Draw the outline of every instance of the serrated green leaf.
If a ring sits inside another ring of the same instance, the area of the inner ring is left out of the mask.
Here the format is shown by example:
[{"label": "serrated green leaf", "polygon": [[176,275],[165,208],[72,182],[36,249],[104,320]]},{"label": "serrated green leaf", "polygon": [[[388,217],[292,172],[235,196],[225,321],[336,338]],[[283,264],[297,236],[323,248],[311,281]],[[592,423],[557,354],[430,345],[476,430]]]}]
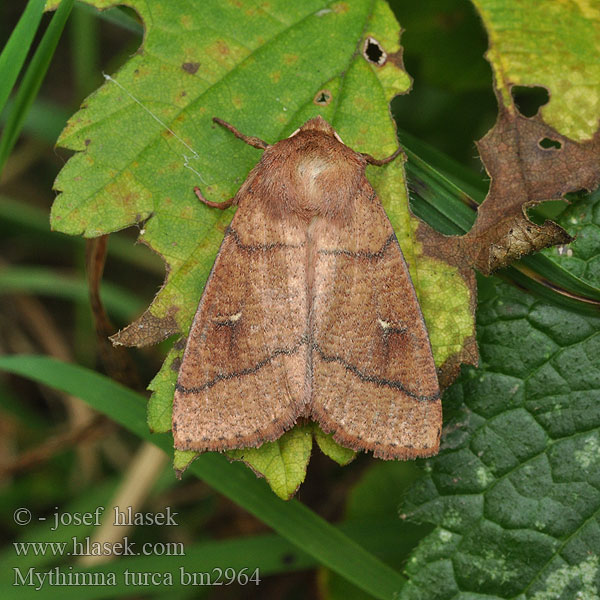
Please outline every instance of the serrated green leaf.
[{"label": "serrated green leaf", "polygon": [[349,464],[356,456],[356,452],[351,449],[345,448],[333,440],[332,434],[325,434],[321,429],[317,423],[313,423],[313,435],[321,451],[330,458],[342,466]]},{"label": "serrated green leaf", "polygon": [[227,455],[230,459],[243,461],[257,473],[264,476],[272,490],[283,500],[287,500],[292,497],[306,476],[306,471],[312,448],[312,426],[308,424],[299,426],[287,432],[275,441],[265,443],[258,448],[247,448],[228,451]]},{"label": "serrated green leaf", "polygon": [[[199,204],[191,189],[199,184],[210,201],[231,198],[260,155],[211,122],[213,116],[224,118],[246,133],[274,142],[288,135],[308,118],[320,114],[331,122],[349,146],[379,157],[391,154],[397,145],[388,109],[390,98],[409,89],[411,83],[400,62],[400,29],[386,3],[381,0],[360,0],[352,3],[315,0],[300,3],[272,2],[267,9],[261,3],[227,4],[216,0],[179,3],[135,0],[129,4],[138,12],[146,27],[143,49],[120,70],[119,74],[87,99],[83,109],[71,118],[58,144],[77,151],[58,176],[55,187],[61,191],[52,209],[52,226],[63,232],[93,237],[145,221],[140,238],[164,258],[168,266],[168,278],[146,314],[153,319],[174,318],[181,332],[188,332],[207,275],[233,211],[219,212]],[[436,363],[441,364],[460,348],[473,329],[467,286],[455,270],[441,261],[425,258],[415,236],[418,221],[409,213],[401,160],[384,169],[369,169],[368,174],[388,213],[409,263],[431,337]],[[154,431],[168,430],[179,349],[172,351],[150,387],[155,392],[149,406],[149,424]],[[368,36],[374,37],[387,53],[389,59],[382,67],[369,63],[361,51]],[[323,88],[333,95],[328,106],[319,106],[312,101]],[[108,4],[103,0],[90,3],[100,7]],[[262,472],[271,481],[279,476]],[[262,459],[255,464],[274,464]],[[267,452],[265,444],[257,453]]]},{"label": "serrated green leaf", "polygon": [[164,433],[170,431],[172,426],[172,408],[173,398],[178,371],[183,356],[184,350],[181,344],[176,344],[169,352],[160,370],[150,383],[148,387],[153,393],[148,402],[148,425],[151,431],[158,433]]},{"label": "serrated green leaf", "polygon": [[175,471],[179,473],[183,473],[190,465],[194,459],[198,457],[198,453],[191,451],[183,451],[175,450],[173,460],[173,467]]},{"label": "serrated green leaf", "polygon": [[[594,561],[600,549],[600,317],[580,316],[541,301],[503,284],[496,284],[478,311],[478,335],[483,367],[465,369],[461,377],[444,395],[445,425],[441,455],[427,462],[428,475],[413,487],[403,507],[406,517],[438,526],[421,544],[406,568],[411,580],[400,597],[408,599],[469,598],[469,594],[484,593],[486,598],[576,598],[575,591],[599,589],[600,573]],[[563,590],[553,597],[550,590]]]}]

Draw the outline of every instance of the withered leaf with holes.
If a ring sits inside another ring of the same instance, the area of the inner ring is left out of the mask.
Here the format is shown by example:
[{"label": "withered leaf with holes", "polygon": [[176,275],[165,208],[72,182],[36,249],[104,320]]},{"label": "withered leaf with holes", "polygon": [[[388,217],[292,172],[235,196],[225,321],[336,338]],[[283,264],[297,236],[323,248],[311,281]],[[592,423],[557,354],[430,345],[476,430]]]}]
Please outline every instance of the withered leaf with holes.
[{"label": "withered leaf with holes", "polygon": [[320,117],[315,117],[288,138],[273,145],[242,134],[226,122],[214,119],[241,139],[265,152],[234,198],[222,204],[206,201],[197,189],[197,196],[208,205],[223,208],[236,203],[239,207],[225,235],[191,328],[176,387],[173,411],[173,430],[176,449],[201,451],[253,447],[278,438],[302,416],[313,419],[340,444],[355,450],[367,450],[384,459],[404,459],[433,455],[438,451],[442,416],[439,388],[429,338],[407,267],[391,225],[365,174],[366,164],[385,165],[399,153],[381,161],[346,147],[332,127]]}]

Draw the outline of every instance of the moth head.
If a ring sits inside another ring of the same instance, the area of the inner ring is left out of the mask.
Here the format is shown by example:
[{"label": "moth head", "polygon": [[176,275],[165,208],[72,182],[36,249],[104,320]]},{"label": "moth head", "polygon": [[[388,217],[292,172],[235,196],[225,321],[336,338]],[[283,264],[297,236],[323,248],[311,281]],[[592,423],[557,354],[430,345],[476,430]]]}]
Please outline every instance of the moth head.
[{"label": "moth head", "polygon": [[291,138],[300,132],[311,131],[316,131],[333,137],[342,143],[343,143],[340,137],[335,130],[325,119],[319,115],[309,120],[303,125],[292,133],[289,137]]}]

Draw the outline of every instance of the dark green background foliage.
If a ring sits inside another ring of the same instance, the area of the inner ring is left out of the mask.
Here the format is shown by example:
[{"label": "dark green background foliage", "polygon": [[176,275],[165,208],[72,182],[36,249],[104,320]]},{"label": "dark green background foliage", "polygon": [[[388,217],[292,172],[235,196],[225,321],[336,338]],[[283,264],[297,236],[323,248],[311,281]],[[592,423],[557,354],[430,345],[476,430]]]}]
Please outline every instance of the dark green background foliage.
[{"label": "dark green background foliage", "polygon": [[[519,264],[572,292],[573,299],[538,284],[514,268],[480,281],[477,329],[481,360],[479,368],[466,368],[444,395],[444,434],[441,454],[430,460],[413,463],[383,462],[361,455],[343,469],[315,448],[306,479],[294,500],[283,502],[244,466],[212,453],[201,456],[179,482],[164,458],[139,507],[156,512],[170,506],[179,513],[180,528],[139,527],[127,534],[137,543],[183,540],[187,556],[140,556],[85,570],[122,574],[125,569],[151,572],[206,571],[216,567],[261,567],[261,586],[203,589],[118,586],[114,588],[43,588],[35,597],[141,597],[338,598],[597,600],[600,595],[600,463],[600,315],[592,301],[600,297],[600,194],[573,196],[573,205],[554,204],[536,213],[537,220],[552,214],[577,240],[567,248],[552,248]],[[12,47],[11,61],[0,64],[0,100],[10,98],[1,116],[4,133],[0,146],[0,159],[4,159],[0,194],[0,353],[0,368],[8,373],[0,379],[2,464],[10,467],[0,500],[3,537],[1,588],[6,599],[32,597],[32,589],[12,586],[12,567],[45,569],[74,562],[49,556],[16,559],[12,541],[58,541],[95,534],[94,528],[70,527],[52,533],[42,521],[28,527],[16,527],[11,514],[24,505],[35,515],[50,516],[57,505],[66,511],[84,511],[110,504],[118,488],[136,476],[124,467],[151,442],[170,453],[170,436],[149,434],[143,397],[101,375],[84,274],[84,240],[48,231],[53,179],[70,155],[52,144],[85,97],[103,84],[102,70],[114,75],[142,43],[142,27],[131,10],[114,9],[101,14],[77,1],[54,20],[31,1],[31,36],[23,34]],[[514,12],[519,2],[448,0],[425,2],[399,0],[389,3],[403,29],[404,65],[414,81],[412,93],[394,99],[391,108],[410,159],[406,166],[413,210],[443,231],[457,233],[469,227],[474,213],[462,202],[463,192],[481,201],[488,185],[473,142],[493,125],[496,113],[490,65],[482,58],[489,41],[477,9],[484,4]],[[127,325],[152,300],[164,276],[164,263],[143,246],[134,246],[137,229],[111,234],[102,296],[115,327]],[[146,384],[160,368],[169,343],[133,353],[141,380]],[[75,418],[72,407],[90,407],[111,419],[113,426],[69,439],[84,424]],[[0,4],[0,45],[4,46],[24,10],[25,3]],[[534,114],[547,97],[537,89],[520,88],[517,101],[524,114]],[[588,36],[562,46],[583,57],[594,49]],[[562,19],[560,28],[576,27],[578,22]],[[31,74],[17,78],[22,61]],[[37,62],[28,49],[44,48]],[[529,85],[541,84],[532,74]]]},{"label": "dark green background foliage", "polygon": [[468,368],[444,396],[445,426],[444,451],[431,461],[431,471],[413,486],[401,508],[406,517],[438,525],[417,550],[407,569],[412,578],[405,591],[405,598],[451,598],[457,591],[482,592],[509,599],[525,592],[537,598],[551,598],[549,590],[559,590],[560,598],[575,597],[576,590],[593,599],[598,583],[598,510],[600,506],[600,404],[597,391],[600,385],[600,317],[577,315],[538,300],[504,284],[484,283],[481,290],[478,318],[478,337],[481,355],[480,369]]}]

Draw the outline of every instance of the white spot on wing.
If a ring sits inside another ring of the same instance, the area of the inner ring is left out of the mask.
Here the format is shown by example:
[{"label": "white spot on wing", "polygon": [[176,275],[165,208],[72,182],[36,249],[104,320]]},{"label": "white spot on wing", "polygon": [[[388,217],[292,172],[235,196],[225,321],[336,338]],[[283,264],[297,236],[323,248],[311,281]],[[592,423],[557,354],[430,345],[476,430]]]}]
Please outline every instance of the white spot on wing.
[{"label": "white spot on wing", "polygon": [[381,319],[378,319],[378,324],[381,326],[384,331],[390,328],[391,326],[392,325],[388,322]]},{"label": "white spot on wing", "polygon": [[213,319],[216,325],[231,325],[236,323],[242,316],[242,312],[241,311],[237,313],[229,316],[220,316]]}]

